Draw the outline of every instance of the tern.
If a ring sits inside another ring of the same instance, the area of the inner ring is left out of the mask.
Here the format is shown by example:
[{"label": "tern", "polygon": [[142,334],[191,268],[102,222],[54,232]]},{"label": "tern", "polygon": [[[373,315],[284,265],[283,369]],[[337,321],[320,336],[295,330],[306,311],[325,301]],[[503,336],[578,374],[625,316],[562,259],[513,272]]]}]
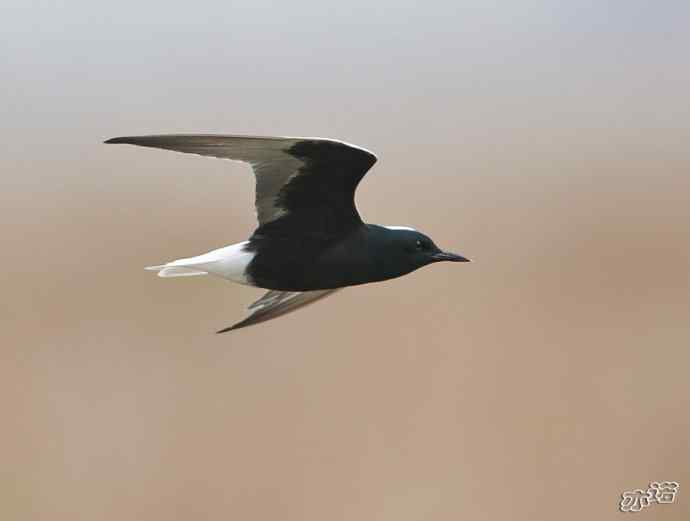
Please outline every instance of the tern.
[{"label": "tern", "polygon": [[268,290],[261,298],[249,306],[249,315],[238,323],[217,332],[222,333],[276,318],[332,294],[341,288],[396,278],[430,264],[442,261],[468,262],[463,256],[443,251],[426,235],[410,227],[367,224],[362,221],[354,203],[355,191],[360,181],[377,160],[376,156],[366,149],[336,140],[321,138],[178,134],[119,137],[104,141],[109,144],[126,144],[163,149],[248,163],[255,174],[258,226],[248,240],[192,257],[184,258],[145,268],[157,272],[159,277],[174,277],[212,275],[238,283]]}]

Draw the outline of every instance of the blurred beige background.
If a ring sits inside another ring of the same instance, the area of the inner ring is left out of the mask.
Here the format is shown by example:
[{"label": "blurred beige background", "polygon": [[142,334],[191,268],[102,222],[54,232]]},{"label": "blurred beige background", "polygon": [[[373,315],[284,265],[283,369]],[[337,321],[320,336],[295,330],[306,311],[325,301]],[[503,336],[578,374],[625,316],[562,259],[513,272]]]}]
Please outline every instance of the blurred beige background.
[{"label": "blurred beige background", "polygon": [[[615,520],[687,520],[690,514],[690,378],[690,127],[688,2],[591,1],[295,2],[203,1],[174,5],[169,2],[8,1],[0,15],[2,91],[0,225],[3,238],[0,391],[0,518],[13,521],[242,520]],[[212,132],[337,137],[375,150],[381,159],[359,188],[358,207],[369,222],[415,226],[475,262],[431,266],[399,280],[346,290],[322,303],[263,325],[220,336],[212,332],[237,320],[261,292],[209,278],[161,280],[141,268],[242,240],[253,230],[253,179],[242,165],[158,151],[100,145],[108,137],[155,132]],[[620,494],[654,480],[677,480],[681,486],[674,505],[651,505],[638,515],[617,512]]]}]

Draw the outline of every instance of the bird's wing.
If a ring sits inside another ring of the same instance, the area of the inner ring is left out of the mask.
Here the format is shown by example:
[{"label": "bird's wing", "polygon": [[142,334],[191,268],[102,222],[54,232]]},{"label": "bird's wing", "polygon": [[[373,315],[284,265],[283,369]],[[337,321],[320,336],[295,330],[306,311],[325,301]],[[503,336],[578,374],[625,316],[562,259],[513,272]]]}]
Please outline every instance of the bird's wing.
[{"label": "bird's wing", "polygon": [[284,235],[290,231],[298,230],[303,234],[314,233],[327,235],[341,233],[361,222],[354,203],[354,193],[358,184],[368,170],[376,161],[376,157],[367,150],[334,140],[316,138],[262,137],[223,135],[153,135],[149,136],[119,137],[107,140],[109,144],[123,143],[240,161],[251,164],[256,178],[256,208],[259,224],[258,234],[269,235],[273,233]]},{"label": "bird's wing", "polygon": [[260,323],[280,316],[312,303],[333,293],[341,288],[320,290],[301,292],[290,292],[270,290],[259,299],[248,307],[250,314],[243,320],[231,326],[216,332],[221,333]]}]

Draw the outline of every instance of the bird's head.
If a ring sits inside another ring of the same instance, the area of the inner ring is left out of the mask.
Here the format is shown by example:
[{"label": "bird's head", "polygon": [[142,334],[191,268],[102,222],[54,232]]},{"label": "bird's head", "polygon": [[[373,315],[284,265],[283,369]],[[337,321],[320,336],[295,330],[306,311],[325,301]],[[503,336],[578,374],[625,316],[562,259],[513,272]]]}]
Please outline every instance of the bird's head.
[{"label": "bird's head", "polygon": [[444,261],[459,262],[469,262],[469,259],[457,254],[443,251],[436,245],[430,237],[414,229],[405,227],[385,227],[389,245],[388,248],[390,255],[395,258],[397,264],[403,267],[406,273],[417,269],[432,263]]}]

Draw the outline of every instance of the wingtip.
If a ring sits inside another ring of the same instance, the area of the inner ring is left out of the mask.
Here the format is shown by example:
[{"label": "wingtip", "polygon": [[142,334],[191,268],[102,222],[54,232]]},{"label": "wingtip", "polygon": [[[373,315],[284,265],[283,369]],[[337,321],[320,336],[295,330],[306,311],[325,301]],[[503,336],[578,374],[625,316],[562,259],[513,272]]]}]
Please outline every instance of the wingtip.
[{"label": "wingtip", "polygon": [[220,330],[216,331],[216,334],[220,334],[232,331],[233,330],[237,329],[240,327],[239,324],[235,324],[235,325],[230,326]]},{"label": "wingtip", "polygon": [[118,137],[114,137],[116,138],[111,138],[104,141],[102,142],[105,144],[116,144],[123,143],[126,141],[122,141],[127,138]]},{"label": "wingtip", "polygon": [[249,326],[253,325],[255,323],[249,319],[252,317],[250,316],[230,326],[217,331],[216,330],[216,334],[220,334],[232,331]]}]

